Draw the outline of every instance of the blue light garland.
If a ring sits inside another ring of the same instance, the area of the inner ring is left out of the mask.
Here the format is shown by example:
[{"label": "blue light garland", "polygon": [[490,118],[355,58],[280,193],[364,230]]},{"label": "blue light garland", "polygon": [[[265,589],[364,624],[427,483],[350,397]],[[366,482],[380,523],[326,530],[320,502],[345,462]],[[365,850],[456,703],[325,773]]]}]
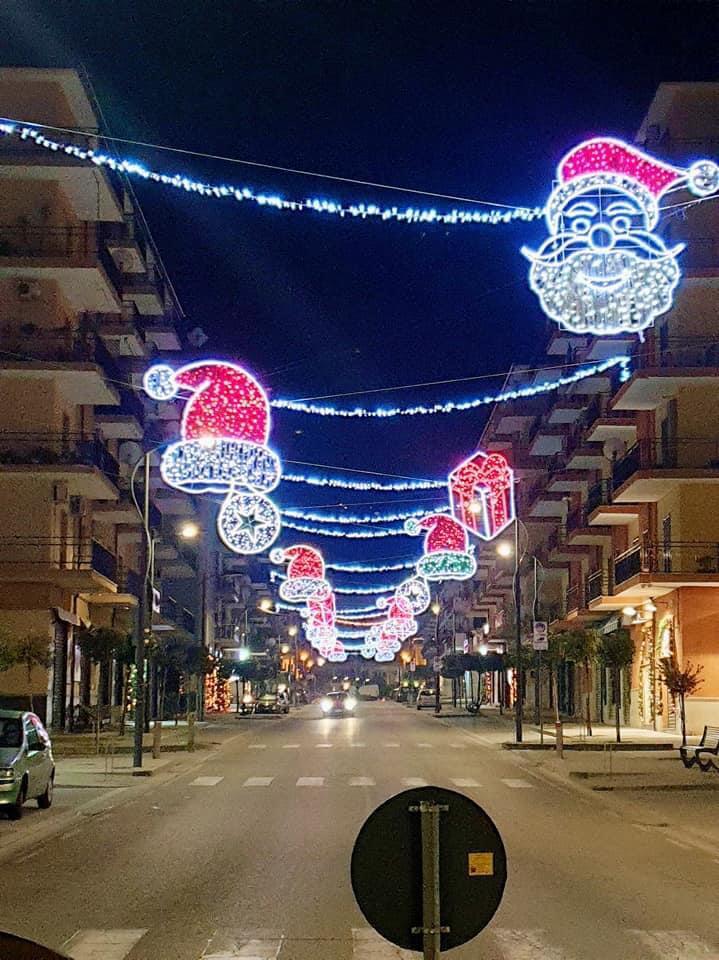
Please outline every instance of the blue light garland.
[{"label": "blue light garland", "polygon": [[[428,507],[402,511],[360,515],[346,514],[325,514],[317,512],[305,511],[299,508],[286,508],[281,510],[282,517],[296,519],[321,523],[337,523],[343,525],[349,525],[370,526],[377,523],[383,523],[401,521],[414,517],[425,516],[428,512]],[[430,510],[434,513],[446,512],[450,509],[446,504]]]},{"label": "blue light garland", "polygon": [[37,145],[50,151],[62,153],[120,173],[209,198],[234,200],[285,211],[308,211],[346,217],[415,223],[434,223],[446,225],[475,224],[505,224],[515,221],[533,221],[544,215],[542,208],[516,207],[497,207],[488,211],[453,209],[441,212],[433,208],[402,207],[363,203],[346,205],[340,202],[319,197],[311,197],[300,200],[289,200],[275,193],[258,193],[250,187],[203,182],[180,174],[159,173],[133,160],[114,157],[103,153],[47,138],[37,128],[21,125],[11,120],[0,122],[0,134],[33,140]]},{"label": "blue light garland", "polygon": [[270,400],[273,407],[312,415],[347,418],[376,418],[387,419],[399,416],[408,416],[446,414],[471,410],[484,406],[549,393],[605,372],[617,366],[620,366],[620,379],[625,382],[628,378],[631,359],[625,356],[616,356],[551,381],[501,391],[495,394],[478,397],[465,401],[437,403],[430,406],[420,405],[409,407],[386,407],[368,408],[364,407],[340,408],[333,405],[278,398]]},{"label": "blue light garland", "polygon": [[293,473],[283,473],[282,480],[297,483],[320,487],[330,487],[362,491],[401,492],[417,490],[446,489],[446,478],[441,480],[417,480],[390,482],[345,480],[341,478],[326,476],[316,476]]},{"label": "blue light garland", "polygon": [[333,538],[362,539],[376,539],[394,536],[409,536],[404,527],[388,528],[377,530],[345,530],[337,528],[324,528],[320,526],[313,526],[305,524],[300,524],[286,519],[282,521],[284,527],[305,533]]},{"label": "blue light garland", "polygon": [[398,563],[390,564],[334,563],[326,563],[326,568],[343,573],[355,573],[362,574],[366,573],[385,572],[404,570],[410,569],[414,570],[416,563],[416,559]]}]

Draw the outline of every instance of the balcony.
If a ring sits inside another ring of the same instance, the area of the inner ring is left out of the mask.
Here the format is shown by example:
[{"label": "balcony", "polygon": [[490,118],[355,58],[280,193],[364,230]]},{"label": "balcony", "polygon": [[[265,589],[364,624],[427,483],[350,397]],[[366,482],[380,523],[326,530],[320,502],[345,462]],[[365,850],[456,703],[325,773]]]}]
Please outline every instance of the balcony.
[{"label": "balcony", "polygon": [[146,271],[140,274],[122,274],[120,281],[120,288],[124,299],[133,302],[139,314],[146,316],[162,316],[165,312],[165,300],[166,292],[164,279],[158,269],[154,266],[149,266]]},{"label": "balcony", "polygon": [[719,374],[719,340],[714,336],[673,338],[649,341],[637,349],[633,362],[632,376],[618,391],[611,404],[613,411],[653,410],[666,399],[674,396],[682,387],[700,385],[709,386],[716,385]]},{"label": "balcony", "polygon": [[92,333],[82,333],[76,329],[44,329],[30,323],[21,325],[7,323],[0,328],[3,354],[0,364],[0,374],[3,378],[16,377],[41,381],[52,380],[69,403],[88,405],[102,405],[115,406],[119,401],[118,391],[108,378],[114,381],[122,379],[121,372],[100,340]]},{"label": "balcony", "polygon": [[141,440],[144,436],[143,426],[145,418],[145,412],[144,407],[138,396],[127,387],[118,384],[117,388],[120,402],[118,406],[98,405],[95,409],[95,421],[96,425],[106,439],[126,439]]},{"label": "balcony", "polygon": [[613,564],[614,596],[629,595],[638,591],[651,589],[653,597],[682,586],[719,586],[719,543],[712,541],[694,541],[690,542],[674,541],[662,542],[649,541],[635,546],[615,559]]},{"label": "balcony", "polygon": [[588,521],[588,505],[577,507],[568,514],[567,521],[567,543],[576,546],[593,546],[611,540],[612,536],[611,530],[608,526],[600,525],[590,525]]},{"label": "balcony", "polygon": [[681,482],[698,482],[703,483],[719,481],[719,439],[712,437],[667,440],[640,440],[613,464],[612,472],[613,502],[656,502],[668,493]]},{"label": "balcony", "polygon": [[117,484],[119,465],[100,438],[70,433],[22,433],[6,432],[0,434],[0,476],[22,473],[30,469],[34,475],[44,474],[54,481],[62,480],[68,484],[69,493],[95,500],[116,500],[118,495]]},{"label": "balcony", "polygon": [[[159,619],[169,626],[170,629],[176,628],[194,635],[195,631],[195,618],[191,611],[186,608],[182,607],[178,601],[172,597],[168,597],[160,600],[160,606]],[[159,625],[161,631],[163,625]],[[157,625],[152,629],[158,629]]]},{"label": "balcony", "polygon": [[71,307],[78,312],[89,310],[104,313],[120,313],[121,305],[119,295],[121,276],[112,258],[100,240],[93,223],[77,223],[57,226],[22,226],[0,225],[0,277],[11,278],[26,284],[31,280],[57,282]]},{"label": "balcony", "polygon": [[611,567],[608,566],[590,573],[586,580],[586,594],[587,604],[589,605],[603,596],[609,596],[612,592],[612,588],[610,580],[610,573]]},{"label": "balcony", "polygon": [[0,538],[0,580],[8,582],[49,583],[70,590],[89,595],[93,595],[99,592],[115,594],[117,589],[118,565],[116,557],[95,539],[86,538],[82,540],[51,537],[17,537],[7,536]]},{"label": "balcony", "polygon": [[602,479],[593,485],[589,490],[585,507],[587,524],[591,527],[625,526],[635,519],[640,509],[638,505],[613,503],[612,481],[608,479]]}]

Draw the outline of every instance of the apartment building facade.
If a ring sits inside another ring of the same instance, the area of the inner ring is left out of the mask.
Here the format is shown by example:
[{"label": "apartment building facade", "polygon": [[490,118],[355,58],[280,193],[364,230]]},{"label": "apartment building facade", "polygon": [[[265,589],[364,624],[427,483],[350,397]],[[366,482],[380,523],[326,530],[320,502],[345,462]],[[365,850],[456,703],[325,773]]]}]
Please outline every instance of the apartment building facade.
[{"label": "apartment building facade", "polygon": [[[105,626],[132,634],[145,571],[146,550],[131,483],[134,468],[149,449],[176,434],[179,411],[144,400],[140,389],[143,372],[154,355],[182,350],[183,314],[129,184],[118,176],[61,153],[47,152],[31,141],[0,138],[0,504],[4,521],[0,542],[0,630],[14,642],[30,635],[48,638],[49,666],[31,672],[36,709],[58,730],[82,721],[78,704],[118,702],[118,678],[84,660],[77,639],[86,627]],[[162,488],[153,462],[150,519],[155,545],[155,582],[161,599],[151,627],[173,629],[191,637],[206,634],[196,624],[202,556],[178,537],[179,524],[197,513],[192,499]],[[76,130],[63,136],[75,143],[96,146],[99,121],[92,93],[75,70],[0,69],[0,111],[4,116]],[[17,667],[0,674],[0,706],[25,706],[28,690],[24,668]],[[135,494],[141,499],[142,469]]]},{"label": "apartment building facade", "polygon": [[[702,665],[703,685],[687,702],[688,729],[695,734],[719,718],[719,425],[716,415],[719,390],[719,204],[710,201],[666,211],[660,227],[667,242],[686,244],[682,258],[683,276],[672,310],[660,316],[641,343],[635,336],[578,336],[551,328],[545,353],[533,366],[558,365],[557,376],[578,364],[621,354],[631,357],[631,374],[625,383],[611,370],[543,397],[499,405],[493,410],[479,445],[486,450],[501,450],[510,458],[516,472],[522,548],[527,547],[522,579],[523,619],[545,618],[556,633],[587,626],[606,634],[623,627],[631,633],[635,658],[623,681],[622,708],[626,723],[658,730],[678,728],[677,706],[661,681],[662,662]],[[681,165],[719,153],[719,83],[661,84],[636,139],[647,151]],[[512,589],[513,562],[498,557],[494,544],[482,549],[472,600],[472,611],[488,616],[493,636],[512,637],[515,619]],[[566,714],[579,714],[588,693],[594,719],[611,720],[617,697],[606,671],[595,665],[589,691],[581,672],[567,665],[560,676],[559,705]],[[525,383],[534,375],[517,367],[509,382]],[[534,672],[528,673],[527,706],[534,702]],[[548,707],[551,694],[545,680],[541,701]]]}]

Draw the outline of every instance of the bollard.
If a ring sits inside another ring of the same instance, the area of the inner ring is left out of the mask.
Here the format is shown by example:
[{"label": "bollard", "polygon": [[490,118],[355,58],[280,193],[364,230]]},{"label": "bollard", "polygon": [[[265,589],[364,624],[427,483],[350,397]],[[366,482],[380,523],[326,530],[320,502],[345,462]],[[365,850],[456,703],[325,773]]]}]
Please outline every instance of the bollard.
[{"label": "bollard", "polygon": [[153,759],[159,759],[161,754],[161,743],[162,725],[161,721],[156,719],[154,723],[153,730],[152,753]]},{"label": "bollard", "polygon": [[561,721],[557,721],[555,725],[556,750],[557,754],[560,758],[563,758],[563,725]]}]

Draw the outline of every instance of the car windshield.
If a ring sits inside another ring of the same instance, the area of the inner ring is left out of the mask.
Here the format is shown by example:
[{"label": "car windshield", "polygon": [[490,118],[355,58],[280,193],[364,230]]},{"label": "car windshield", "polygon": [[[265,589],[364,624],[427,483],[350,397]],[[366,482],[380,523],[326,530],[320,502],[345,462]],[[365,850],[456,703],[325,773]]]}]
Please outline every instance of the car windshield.
[{"label": "car windshield", "polygon": [[333,699],[341,699],[347,696],[346,692],[342,691],[334,691],[327,694],[328,698]]},{"label": "car windshield", "polygon": [[22,743],[22,725],[20,720],[16,718],[0,718],[0,748],[13,748],[20,747]]}]

